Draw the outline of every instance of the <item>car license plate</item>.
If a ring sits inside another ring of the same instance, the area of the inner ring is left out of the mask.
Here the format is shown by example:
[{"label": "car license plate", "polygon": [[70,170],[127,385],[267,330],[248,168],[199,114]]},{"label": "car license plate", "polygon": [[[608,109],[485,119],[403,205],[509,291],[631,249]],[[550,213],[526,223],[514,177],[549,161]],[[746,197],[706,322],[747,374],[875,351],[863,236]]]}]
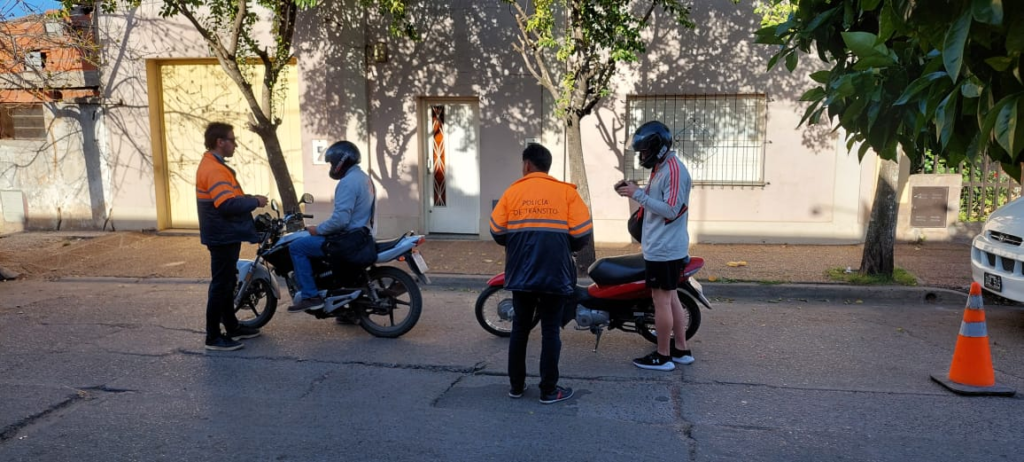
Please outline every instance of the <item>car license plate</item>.
[{"label": "car license plate", "polygon": [[985,288],[989,289],[995,292],[1001,292],[1002,288],[1002,283],[1001,276],[985,272],[984,275],[984,280],[983,280]]},{"label": "car license plate", "polygon": [[412,252],[412,258],[417,267],[421,273],[426,273],[429,269],[422,255],[418,252]]}]

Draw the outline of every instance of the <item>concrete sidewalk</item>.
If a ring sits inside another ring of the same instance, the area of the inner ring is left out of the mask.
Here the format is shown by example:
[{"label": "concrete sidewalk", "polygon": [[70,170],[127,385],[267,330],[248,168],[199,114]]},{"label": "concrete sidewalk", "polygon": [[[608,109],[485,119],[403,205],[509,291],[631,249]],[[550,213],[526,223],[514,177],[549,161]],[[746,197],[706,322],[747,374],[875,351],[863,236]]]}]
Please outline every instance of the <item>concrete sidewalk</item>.
[{"label": "concrete sidewalk", "polygon": [[[928,243],[920,245],[898,244],[895,250],[896,265],[912,273],[918,280],[917,288],[854,286],[829,280],[825,272],[835,268],[856,270],[860,265],[862,246],[758,245],[695,244],[690,253],[705,259],[705,268],[695,276],[708,288],[709,296],[728,298],[760,297],[767,300],[808,298],[858,301],[866,298],[896,301],[933,301],[940,297],[955,296],[949,290],[965,293],[971,281],[969,243]],[[208,280],[209,254],[195,234],[127,232],[31,232],[0,236],[0,268],[28,279],[97,278],[118,278],[125,281],[162,279],[166,282]],[[436,284],[467,289],[482,287],[487,278],[504,270],[504,249],[490,241],[428,238],[421,250],[431,268],[431,275]],[[638,244],[618,247],[598,247],[598,258],[639,252]],[[242,258],[252,258],[256,246],[244,245]]]}]

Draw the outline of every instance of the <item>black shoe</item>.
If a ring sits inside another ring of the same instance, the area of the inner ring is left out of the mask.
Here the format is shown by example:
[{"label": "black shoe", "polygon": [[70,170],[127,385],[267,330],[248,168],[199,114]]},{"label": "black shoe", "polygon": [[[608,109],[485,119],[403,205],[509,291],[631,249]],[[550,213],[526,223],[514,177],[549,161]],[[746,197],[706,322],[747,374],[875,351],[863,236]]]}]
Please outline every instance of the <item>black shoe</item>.
[{"label": "black shoe", "polygon": [[660,354],[656,351],[655,351],[643,357],[634,359],[633,364],[637,367],[650,370],[669,371],[674,370],[675,365],[670,356],[665,356]]},{"label": "black shoe", "polygon": [[232,330],[227,331],[226,336],[232,340],[237,341],[243,339],[249,339],[257,337],[261,335],[260,329],[255,328],[247,327],[239,325],[238,327]]},{"label": "black shoe", "polygon": [[288,307],[287,311],[293,313],[321,309],[324,307],[324,301],[322,297],[318,296],[315,296],[310,298],[305,298],[294,304]]},{"label": "black shoe", "polygon": [[550,393],[542,394],[539,400],[541,404],[551,404],[570,399],[574,393],[572,389],[573,388],[557,386],[554,392]]},{"label": "black shoe", "polygon": [[514,387],[514,386],[509,389],[508,395],[510,398],[517,399],[521,398],[523,395],[525,390],[525,386],[516,388],[518,387]]},{"label": "black shoe", "polygon": [[231,351],[238,350],[244,347],[244,345],[227,337],[220,336],[215,339],[206,341],[204,349],[218,351]]},{"label": "black shoe", "polygon": [[671,353],[672,361],[680,364],[687,365],[692,364],[695,360],[690,349],[684,350],[677,349],[673,343],[671,346]]}]

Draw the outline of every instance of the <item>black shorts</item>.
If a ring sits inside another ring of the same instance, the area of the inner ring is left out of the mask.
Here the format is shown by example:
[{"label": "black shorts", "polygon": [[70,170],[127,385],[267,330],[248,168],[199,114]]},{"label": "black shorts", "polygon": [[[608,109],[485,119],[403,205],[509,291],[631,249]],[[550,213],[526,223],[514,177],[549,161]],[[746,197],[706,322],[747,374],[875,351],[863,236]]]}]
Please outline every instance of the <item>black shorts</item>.
[{"label": "black shorts", "polygon": [[646,288],[668,290],[673,290],[677,289],[679,280],[682,272],[689,260],[686,256],[685,258],[669,261],[645,261],[646,279]]}]

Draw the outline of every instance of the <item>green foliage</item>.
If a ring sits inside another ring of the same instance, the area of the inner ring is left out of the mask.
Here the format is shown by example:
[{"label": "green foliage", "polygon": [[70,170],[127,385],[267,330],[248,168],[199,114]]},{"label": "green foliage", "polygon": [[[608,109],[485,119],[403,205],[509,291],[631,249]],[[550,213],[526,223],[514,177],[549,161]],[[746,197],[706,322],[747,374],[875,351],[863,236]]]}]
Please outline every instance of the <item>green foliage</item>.
[{"label": "green foliage", "polygon": [[[649,23],[653,9],[659,8],[684,27],[691,28],[695,25],[689,20],[689,7],[679,0],[653,0],[645,1],[623,0],[502,0],[515,8],[516,16],[522,33],[518,49],[528,61],[527,66],[538,80],[547,87],[556,99],[557,111],[560,115],[572,113],[578,116],[585,116],[600,99],[610,93],[608,84],[618,64],[636,62],[647,47],[641,35]],[[553,56],[554,62],[547,62]]]},{"label": "green foliage", "polygon": [[762,27],[778,26],[786,21],[792,13],[796,12],[798,7],[797,0],[755,0],[754,5],[754,12],[762,17],[761,22]]},{"label": "green foliage", "polygon": [[1021,153],[1024,149],[1024,124],[1018,123],[1024,100],[1021,53],[1024,48],[1024,2],[1003,2],[999,0],[946,0],[940,4],[911,0],[802,0],[794,13],[782,24],[762,28],[757,33],[757,42],[780,47],[769,63],[769,70],[783,60],[792,72],[791,56],[811,52],[831,67],[828,71],[817,72],[811,77],[818,85],[800,99],[810,103],[799,124],[819,122],[823,114],[846,130],[849,150],[860,142],[859,156],[873,148],[884,159],[896,160],[898,147],[916,162],[930,151],[952,165],[987,154],[1015,178],[1020,178]]},{"label": "green foliage", "polygon": [[894,268],[892,276],[880,274],[865,275],[855,271],[848,274],[845,269],[836,267],[826,271],[826,276],[829,280],[857,285],[892,285],[913,286],[917,286],[917,280],[915,276],[909,272],[901,268]]}]

